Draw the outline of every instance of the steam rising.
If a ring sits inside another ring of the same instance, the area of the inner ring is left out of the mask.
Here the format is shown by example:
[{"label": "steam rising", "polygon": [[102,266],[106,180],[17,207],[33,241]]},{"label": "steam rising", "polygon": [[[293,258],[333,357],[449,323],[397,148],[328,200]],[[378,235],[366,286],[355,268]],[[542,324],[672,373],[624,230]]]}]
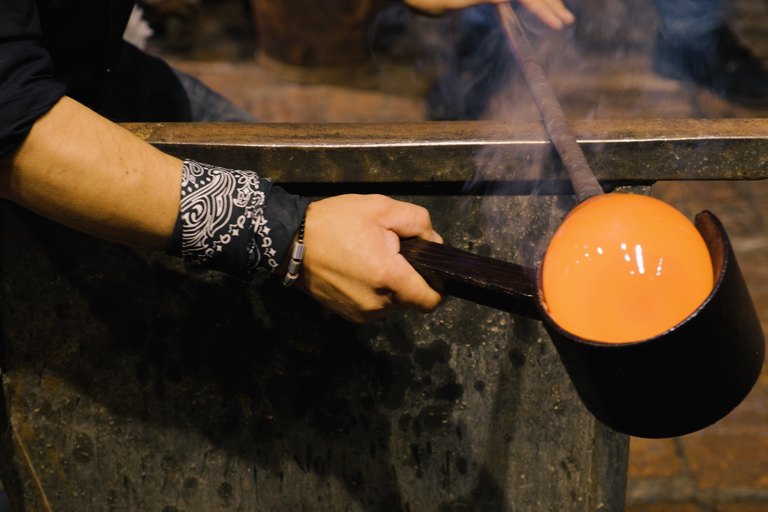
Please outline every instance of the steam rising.
[{"label": "steam rising", "polygon": [[[407,13],[404,7],[382,14],[377,21],[378,29],[404,23],[422,44],[414,69],[434,73],[427,95],[427,113],[431,120],[489,120],[507,123],[538,123],[541,118],[512,54],[496,15],[494,6],[482,5],[445,18],[431,19]],[[556,75],[555,90],[570,119],[587,119],[608,117],[610,108],[594,85],[583,81],[599,73],[601,67],[621,65],[628,52],[642,40],[648,40],[648,30],[654,30],[652,8],[638,13],[634,4],[610,3],[611,12],[579,12],[579,2],[568,2],[577,18],[577,23],[558,32],[549,29],[524,9],[515,4],[518,17],[548,77]],[[489,145],[475,155],[476,171],[464,186],[465,194],[483,196],[487,227],[485,235],[492,238],[499,232],[498,245],[515,243],[525,254],[519,255],[526,261],[537,261],[559,220],[552,220],[552,208],[566,214],[576,203],[567,191],[548,189],[559,172],[567,180],[563,169],[553,168],[551,157],[545,149],[525,155],[527,162],[526,168],[509,168],[510,151],[525,151],[510,145],[500,147]],[[523,203],[512,220],[491,196],[514,196],[514,200]],[[596,62],[593,55],[603,55],[603,61]],[[626,87],[638,87],[628,83]]]}]

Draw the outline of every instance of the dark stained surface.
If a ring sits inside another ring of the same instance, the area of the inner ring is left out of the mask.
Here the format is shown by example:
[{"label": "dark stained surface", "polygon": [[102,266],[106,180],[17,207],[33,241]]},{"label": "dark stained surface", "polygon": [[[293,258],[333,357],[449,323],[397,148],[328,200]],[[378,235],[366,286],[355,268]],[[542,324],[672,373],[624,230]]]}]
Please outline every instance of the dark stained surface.
[{"label": "dark stained surface", "polygon": [[[270,312],[287,302],[293,309],[301,299],[293,295],[268,303],[228,279],[185,275],[175,262],[66,233],[13,210],[5,214],[8,231],[3,314],[17,319],[17,328],[5,323],[6,336],[24,342],[5,350],[12,364],[27,371],[9,396],[22,409],[19,443],[4,446],[3,458],[17,469],[0,475],[5,483],[28,482],[30,495],[71,484],[70,475],[102,480],[98,496],[79,486],[80,499],[94,510],[211,510],[250,505],[272,491],[292,498],[310,486],[320,509],[338,496],[354,496],[353,510],[417,510],[417,503],[442,503],[445,510],[500,510],[505,487],[524,499],[542,495],[587,509],[615,500],[623,489],[595,489],[596,480],[622,479],[621,469],[607,461],[623,459],[617,440],[584,452],[592,433],[612,439],[598,426],[575,421],[571,414],[579,408],[552,352],[527,321],[454,303],[432,320],[407,318],[405,326],[388,321],[348,338],[349,328],[332,321],[324,333],[310,328],[321,313],[312,310],[277,321]],[[191,34],[197,44],[180,51],[158,41],[151,47],[267,121],[285,123],[424,122],[424,97],[441,62],[433,53],[442,43],[435,35],[446,20],[412,19],[405,39],[378,56],[372,72],[308,84],[286,79],[294,70],[256,65],[241,2],[208,1]],[[534,38],[542,64],[577,134],[579,121],[602,122],[618,131],[643,119],[697,139],[710,132],[705,119],[732,119],[736,130],[749,118],[759,139],[768,110],[733,105],[703,91],[655,76],[650,69],[650,46],[656,20],[646,1],[586,0],[572,3],[580,22],[563,36],[537,31]],[[768,378],[764,374],[747,400],[724,420],[696,434],[668,440],[632,440],[627,499],[628,511],[753,511],[768,506],[768,437]],[[768,183],[744,181],[657,182],[652,192],[690,216],[708,208],[725,223],[764,327],[768,326],[768,218]],[[549,211],[565,212],[572,204],[558,197],[517,198],[512,212],[506,198],[456,204],[445,198],[427,196],[438,229],[451,243],[483,254],[533,265],[542,235],[554,229]],[[646,158],[667,140],[640,141],[634,157],[617,152],[585,151],[589,160],[600,154],[608,167],[645,167],[680,178],[726,170],[743,179],[768,162],[760,143],[746,139],[744,149],[720,152],[720,160],[696,159],[698,142],[662,158]],[[764,59],[768,59],[767,4],[754,0],[728,2],[726,14],[739,34]],[[515,83],[492,99],[486,120],[537,125],[539,116],[523,83]],[[486,155],[490,177],[507,168],[493,155]],[[163,432],[147,449],[147,424],[160,425]],[[515,172],[536,173],[552,161],[544,155],[540,161]],[[423,338],[402,334],[415,322],[428,328]],[[134,286],[137,298],[116,295],[127,278]],[[567,455],[556,458],[540,447],[558,443]],[[73,425],[65,431],[45,428],[59,419]],[[438,475],[439,490],[427,491],[429,475]],[[191,323],[178,321],[182,310],[196,313]],[[293,338],[280,331],[287,323],[300,334]],[[231,314],[238,314],[240,329],[226,323]],[[586,491],[565,496],[562,485]],[[549,383],[545,399],[539,398],[541,381]],[[34,475],[27,473],[33,461],[43,461]],[[116,445],[104,446],[99,438],[120,439]],[[409,492],[395,483],[405,475]],[[590,455],[595,463],[587,470],[583,462]],[[511,336],[526,342],[506,346]],[[76,498],[52,493],[51,500]],[[82,314],[92,319],[83,330]]]},{"label": "dark stained surface", "polygon": [[[551,38],[552,43],[538,44],[542,64],[570,121],[608,121],[612,126],[621,127],[615,120],[658,122],[679,131],[678,120],[754,120],[768,119],[768,109],[731,104],[703,90],[656,76],[651,69],[651,50],[657,22],[654,11],[646,1],[581,0],[571,1],[578,23],[564,37],[537,29],[535,40]],[[196,35],[202,42],[183,54],[167,52],[179,66],[196,74],[265,120],[279,122],[419,122],[425,120],[424,98],[441,60],[433,57],[435,49],[445,45],[430,28],[447,24],[444,20],[412,20],[405,42],[393,47],[391,60],[377,54],[375,73],[346,86],[335,83],[301,84],[266,72],[251,62],[252,46],[244,53],[238,39],[222,36],[214,27],[215,16],[203,20]],[[627,505],[630,512],[656,512],[663,510],[690,512],[764,510],[768,505],[768,437],[768,375],[765,371],[746,401],[725,419],[699,433],[668,440],[631,439]],[[710,209],[724,222],[765,330],[768,326],[768,262],[768,181],[671,181],[654,184],[653,193],[691,217],[703,210]],[[764,62],[768,62],[768,4],[758,0],[737,0],[724,3],[724,15],[741,40]],[[506,123],[537,122],[539,117],[523,82],[511,86],[494,97],[485,117]],[[676,170],[677,157],[643,160],[649,168],[683,174],[706,175],[710,160],[683,170]],[[636,167],[639,159],[618,158],[609,162]],[[514,221],[528,223],[529,215],[524,215]],[[757,163],[767,161],[756,153]]]}]

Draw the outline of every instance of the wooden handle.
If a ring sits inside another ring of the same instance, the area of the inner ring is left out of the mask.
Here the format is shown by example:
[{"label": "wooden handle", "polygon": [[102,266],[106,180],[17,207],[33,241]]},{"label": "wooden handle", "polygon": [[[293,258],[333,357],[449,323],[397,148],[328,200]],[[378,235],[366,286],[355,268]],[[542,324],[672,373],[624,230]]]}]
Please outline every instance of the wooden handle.
[{"label": "wooden handle", "polygon": [[540,319],[537,304],[536,271],[516,264],[481,256],[445,245],[415,238],[401,240],[400,252],[434,289],[441,293],[530,318]]}]

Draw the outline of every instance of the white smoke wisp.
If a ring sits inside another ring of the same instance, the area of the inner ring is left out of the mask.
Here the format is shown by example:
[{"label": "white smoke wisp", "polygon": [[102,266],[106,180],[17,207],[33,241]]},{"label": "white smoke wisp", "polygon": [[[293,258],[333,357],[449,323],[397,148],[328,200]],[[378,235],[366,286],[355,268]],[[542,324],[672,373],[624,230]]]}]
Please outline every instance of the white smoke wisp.
[{"label": "white smoke wisp", "polygon": [[143,9],[135,4],[127,25],[123,35],[124,40],[142,50],[146,49],[148,39],[154,35],[154,32],[147,21],[143,17]]}]

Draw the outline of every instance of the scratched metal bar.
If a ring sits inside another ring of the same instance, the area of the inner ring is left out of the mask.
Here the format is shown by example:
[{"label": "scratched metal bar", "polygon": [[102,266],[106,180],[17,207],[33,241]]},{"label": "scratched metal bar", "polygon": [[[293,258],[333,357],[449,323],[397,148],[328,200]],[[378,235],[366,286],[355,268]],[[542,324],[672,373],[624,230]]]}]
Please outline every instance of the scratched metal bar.
[{"label": "scratched metal bar", "polygon": [[[124,124],[126,128],[165,152],[181,157],[234,168],[257,170],[283,184],[323,193],[323,187],[365,189],[398,192],[405,185],[420,193],[452,194],[497,193],[570,193],[567,175],[541,123],[480,122],[387,123],[367,124],[271,124],[198,123]],[[607,191],[618,185],[646,184],[661,180],[760,180],[768,177],[768,119],[727,119],[705,120],[680,119],[676,120],[573,121],[573,130],[593,171]]]}]

